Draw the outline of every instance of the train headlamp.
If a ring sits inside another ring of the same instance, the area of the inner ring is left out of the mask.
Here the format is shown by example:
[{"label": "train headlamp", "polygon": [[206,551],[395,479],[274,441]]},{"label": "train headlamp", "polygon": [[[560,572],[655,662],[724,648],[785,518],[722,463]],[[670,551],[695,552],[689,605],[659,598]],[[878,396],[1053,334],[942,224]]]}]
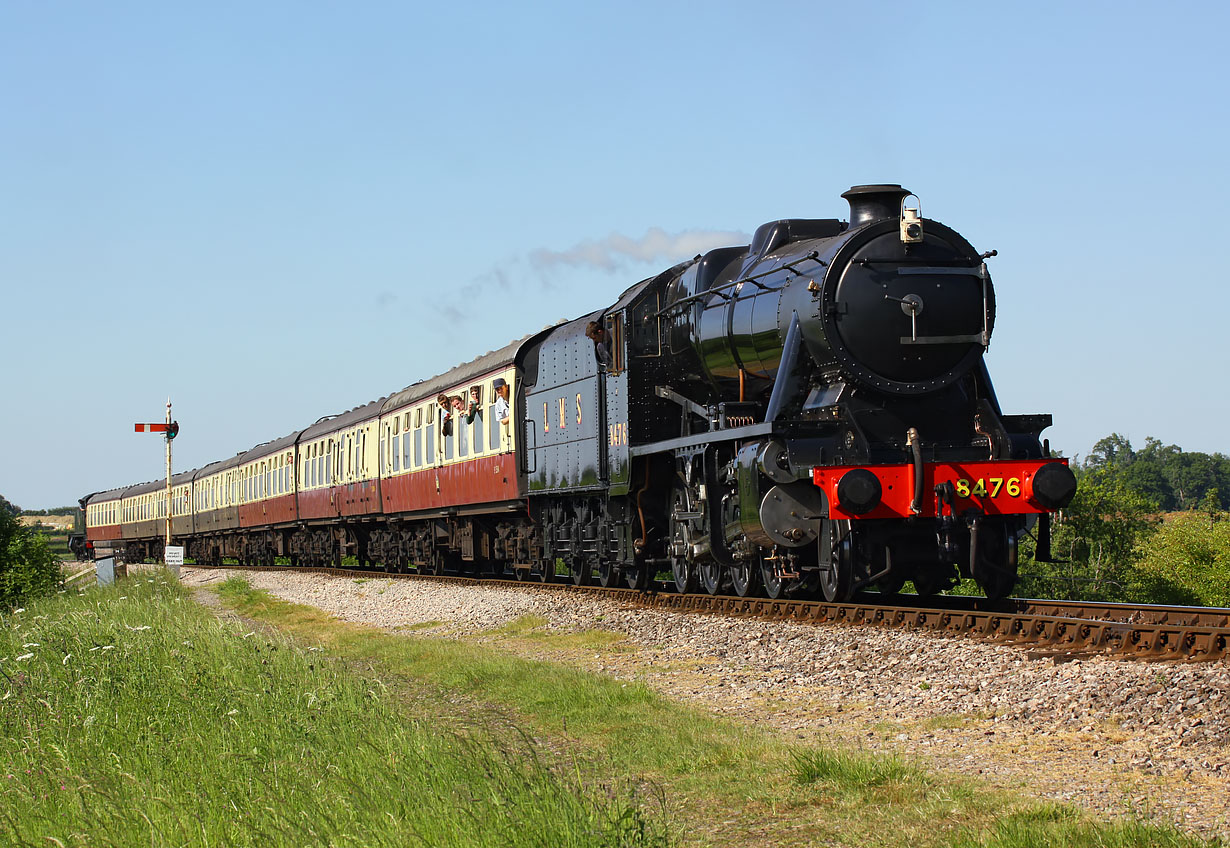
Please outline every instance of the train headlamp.
[{"label": "train headlamp", "polygon": [[923,227],[919,208],[903,208],[900,224],[900,233],[901,241],[907,244],[920,243],[924,240]]}]

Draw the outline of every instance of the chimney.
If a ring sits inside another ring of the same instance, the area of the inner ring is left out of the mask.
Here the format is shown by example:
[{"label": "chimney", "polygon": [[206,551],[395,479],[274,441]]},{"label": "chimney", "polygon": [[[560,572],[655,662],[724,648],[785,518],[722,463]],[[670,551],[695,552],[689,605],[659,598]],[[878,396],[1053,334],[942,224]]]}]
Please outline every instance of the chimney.
[{"label": "chimney", "polygon": [[891,220],[896,221],[900,219],[902,201],[912,193],[897,184],[856,185],[840,196],[850,203],[850,229],[881,220]]}]

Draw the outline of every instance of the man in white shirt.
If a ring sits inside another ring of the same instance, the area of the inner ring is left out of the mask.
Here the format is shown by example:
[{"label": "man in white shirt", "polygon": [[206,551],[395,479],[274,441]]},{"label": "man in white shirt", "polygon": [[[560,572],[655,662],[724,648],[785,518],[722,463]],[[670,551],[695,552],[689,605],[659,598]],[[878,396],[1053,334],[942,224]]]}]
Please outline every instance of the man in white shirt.
[{"label": "man in white shirt", "polygon": [[502,426],[507,427],[509,423],[509,388],[506,382],[503,378],[496,378],[493,382],[493,387],[496,393],[496,399],[493,405],[493,413]]}]

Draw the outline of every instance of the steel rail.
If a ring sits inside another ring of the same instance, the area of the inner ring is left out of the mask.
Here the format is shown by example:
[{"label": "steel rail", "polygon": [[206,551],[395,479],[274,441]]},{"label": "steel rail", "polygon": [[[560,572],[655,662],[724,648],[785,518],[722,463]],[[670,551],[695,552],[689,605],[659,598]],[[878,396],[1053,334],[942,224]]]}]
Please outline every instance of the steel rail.
[{"label": "steel rail", "polygon": [[1137,659],[1197,662],[1221,659],[1230,654],[1230,609],[1018,599],[992,603],[983,598],[948,596],[921,599],[927,606],[905,604],[903,596],[869,594],[846,604],[822,601],[677,594],[659,583],[647,591],[574,585],[570,582],[523,581],[503,578],[420,574],[337,567],[194,565],[190,568],[310,573],[347,577],[405,579],[523,590],[541,590],[600,595],[639,607],[821,625],[834,624],[882,626],[974,636],[1058,657],[1114,655]]}]

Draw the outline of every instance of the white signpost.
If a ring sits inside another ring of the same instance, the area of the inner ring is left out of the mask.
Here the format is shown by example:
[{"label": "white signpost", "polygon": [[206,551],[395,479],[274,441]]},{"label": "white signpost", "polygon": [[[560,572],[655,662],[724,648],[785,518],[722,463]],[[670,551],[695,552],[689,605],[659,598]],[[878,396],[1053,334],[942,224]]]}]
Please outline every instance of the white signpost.
[{"label": "white signpost", "polygon": [[165,564],[177,578],[184,561],[184,546],[167,546],[165,549]]}]

